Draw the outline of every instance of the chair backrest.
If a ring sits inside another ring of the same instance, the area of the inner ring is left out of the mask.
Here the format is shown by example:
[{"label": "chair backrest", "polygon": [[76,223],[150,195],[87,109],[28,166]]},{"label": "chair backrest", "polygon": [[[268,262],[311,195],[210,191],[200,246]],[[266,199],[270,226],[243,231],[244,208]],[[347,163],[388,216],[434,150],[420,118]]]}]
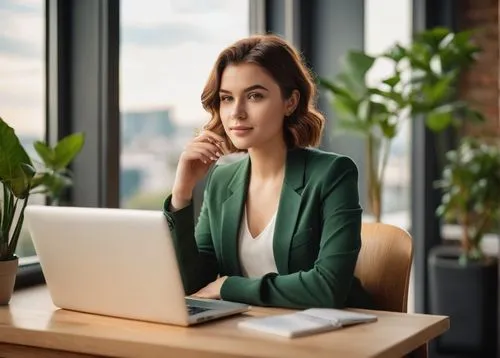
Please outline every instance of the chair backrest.
[{"label": "chair backrest", "polygon": [[360,280],[363,286],[372,296],[375,302],[376,309],[388,311],[407,312],[408,291],[413,254],[412,238],[409,233],[398,227],[381,223],[363,223],[361,235],[362,241],[362,248],[360,252],[355,270],[355,274]]}]

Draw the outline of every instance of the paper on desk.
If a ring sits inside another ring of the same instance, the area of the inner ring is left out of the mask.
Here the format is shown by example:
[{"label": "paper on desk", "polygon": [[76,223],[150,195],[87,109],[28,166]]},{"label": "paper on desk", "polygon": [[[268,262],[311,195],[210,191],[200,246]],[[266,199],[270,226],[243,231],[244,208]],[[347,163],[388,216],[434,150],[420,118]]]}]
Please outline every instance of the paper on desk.
[{"label": "paper on desk", "polygon": [[378,320],[375,315],[359,313],[345,310],[329,309],[308,309],[306,310],[290,314],[278,315],[260,318],[251,318],[240,322],[238,327],[269,333],[275,334],[290,338],[338,329],[344,326],[367,322],[372,322]]},{"label": "paper on desk", "polygon": [[279,335],[286,337],[294,337],[326,331],[337,329],[341,327],[341,325],[330,320],[312,316],[298,312],[296,313],[271,316],[260,318],[252,318],[240,322],[238,326],[242,328],[246,328]]},{"label": "paper on desk", "polygon": [[377,320],[377,316],[372,314],[361,313],[348,310],[333,309],[321,308],[313,308],[302,311],[302,313],[307,315],[324,319],[334,322],[343,326],[361,323],[373,322]]}]

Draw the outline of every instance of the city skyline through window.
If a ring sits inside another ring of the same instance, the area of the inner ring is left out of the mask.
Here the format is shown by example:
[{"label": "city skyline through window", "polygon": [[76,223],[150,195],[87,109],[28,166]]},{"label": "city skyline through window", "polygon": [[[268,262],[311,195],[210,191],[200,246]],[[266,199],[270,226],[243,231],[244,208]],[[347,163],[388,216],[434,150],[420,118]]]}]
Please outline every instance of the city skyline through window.
[{"label": "city skyline through window", "polygon": [[202,108],[200,96],[213,64],[222,49],[242,37],[249,35],[249,1],[216,0],[207,2],[203,0],[151,0],[139,2],[132,0],[122,0],[121,5],[120,30],[121,34],[120,55],[120,124],[121,128],[120,187],[121,207],[144,209],[160,209],[165,196],[169,194],[173,183],[178,159],[185,145],[194,135],[195,131],[209,119],[209,115]]}]

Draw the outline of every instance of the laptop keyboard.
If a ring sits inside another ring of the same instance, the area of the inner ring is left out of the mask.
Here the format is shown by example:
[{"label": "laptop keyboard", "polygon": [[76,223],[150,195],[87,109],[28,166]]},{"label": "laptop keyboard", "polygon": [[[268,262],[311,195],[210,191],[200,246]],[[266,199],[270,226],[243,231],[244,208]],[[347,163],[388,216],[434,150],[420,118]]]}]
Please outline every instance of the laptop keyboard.
[{"label": "laptop keyboard", "polygon": [[196,306],[187,305],[188,313],[189,315],[193,315],[210,310],[212,309],[208,308],[204,308]]}]

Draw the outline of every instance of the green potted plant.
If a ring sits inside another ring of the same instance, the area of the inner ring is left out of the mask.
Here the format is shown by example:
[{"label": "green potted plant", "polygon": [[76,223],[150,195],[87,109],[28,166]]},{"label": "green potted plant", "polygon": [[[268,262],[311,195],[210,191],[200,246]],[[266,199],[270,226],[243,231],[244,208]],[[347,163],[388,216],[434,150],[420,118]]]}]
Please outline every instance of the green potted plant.
[{"label": "green potted plant", "polygon": [[40,141],[34,143],[34,147],[43,163],[35,165],[21,144],[15,132],[4,120],[0,117],[0,184],[1,188],[0,197],[0,304],[7,304],[10,300],[14,285],[18,264],[18,258],[15,254],[24,219],[24,212],[30,196],[34,194],[47,194],[55,203],[60,198],[66,188],[71,185],[70,172],[67,167],[82,148],[84,143],[84,135],[80,133],[69,135],[52,147]]},{"label": "green potted plant", "polygon": [[[473,63],[479,50],[472,42],[470,32],[454,33],[445,28],[435,28],[416,35],[412,44],[406,47],[397,44],[384,53],[374,57],[360,51],[349,51],[343,60],[341,71],[334,80],[319,77],[319,84],[329,96],[334,110],[337,116],[336,129],[364,137],[366,142],[368,207],[376,222],[381,221],[382,211],[382,197],[385,171],[388,161],[392,142],[399,132],[403,122],[413,118],[424,118],[428,127],[436,133],[441,132],[450,127],[459,125],[466,120],[483,120],[482,114],[470,108],[468,104],[456,99],[456,94],[453,89],[457,85],[461,71]],[[392,61],[392,71],[389,75],[371,86],[367,84],[366,76],[378,60]]]},{"label": "green potted plant", "polygon": [[445,245],[433,248],[429,256],[430,305],[431,313],[450,315],[453,323],[450,330],[438,340],[439,347],[443,353],[463,350],[482,357],[496,357],[497,323],[497,291],[498,265],[497,258],[485,254],[480,245],[486,234],[497,231],[500,215],[500,148],[498,143],[487,143],[486,140],[464,137],[457,148],[446,153],[446,160],[441,179],[435,183],[442,191],[441,205],[437,208],[437,215],[446,222],[456,225],[460,228],[460,245]]},{"label": "green potted plant", "polygon": [[486,233],[494,229],[498,221],[500,212],[500,149],[497,145],[484,143],[477,139],[465,137],[457,149],[446,153],[447,162],[442,173],[442,177],[436,184],[442,191],[443,196],[436,214],[447,222],[458,224],[461,228],[461,245],[457,256],[459,264],[463,266],[472,261],[489,261],[493,258],[485,256],[481,248],[481,241]]}]

